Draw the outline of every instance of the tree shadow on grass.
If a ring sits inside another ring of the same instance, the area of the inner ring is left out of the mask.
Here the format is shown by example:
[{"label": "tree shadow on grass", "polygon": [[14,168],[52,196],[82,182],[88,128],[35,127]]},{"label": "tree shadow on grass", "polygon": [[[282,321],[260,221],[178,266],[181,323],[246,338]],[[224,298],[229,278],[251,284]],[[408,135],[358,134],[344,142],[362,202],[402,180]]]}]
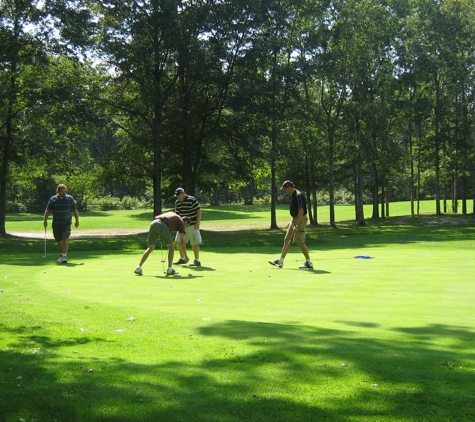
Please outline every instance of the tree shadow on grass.
[{"label": "tree shadow on grass", "polygon": [[[80,266],[87,265],[88,261],[96,259],[103,259],[105,253],[98,253],[95,251],[87,254],[83,252],[70,252],[68,255],[68,263],[58,263],[57,260],[58,254],[47,254],[45,258],[44,258],[38,254],[28,254],[30,255],[22,254],[3,254],[4,261],[1,265],[15,266],[22,265],[20,266],[49,267],[52,265],[67,267],[71,268]],[[114,254],[122,254],[126,255],[128,252],[114,252]],[[110,251],[106,252],[110,254]]]},{"label": "tree shadow on grass", "polygon": [[[307,231],[306,243],[311,250],[351,249],[358,251],[364,248],[397,245],[417,244],[422,242],[435,244],[447,242],[468,241],[475,240],[475,219],[467,216],[439,217],[433,216],[404,217],[397,217],[371,221],[371,225],[364,227],[357,227],[355,222],[340,222],[339,229],[334,229],[328,226],[308,226]],[[279,253],[283,243],[285,230],[255,229],[249,230],[215,231],[202,229],[203,240],[202,249],[225,253],[242,253],[241,248],[266,248],[270,251]],[[114,250],[121,251],[144,249],[148,233],[144,232],[126,235],[110,235],[72,238],[70,251],[109,251]],[[44,247],[44,238],[27,238],[19,237],[0,238],[0,252],[21,251],[36,251],[42,256]],[[57,247],[52,240],[48,240],[48,250],[52,250]]]},{"label": "tree shadow on grass", "polygon": [[[257,214],[261,213],[268,208],[261,206],[262,207],[255,206],[251,207],[234,205],[230,208],[224,207],[204,207],[203,211],[206,215],[206,222],[210,222],[234,220],[239,221],[249,219],[250,214]],[[143,213],[131,215],[130,218],[146,221],[150,221],[153,217],[152,212],[148,211]],[[169,209],[163,209],[163,212],[174,211],[173,207]]]},{"label": "tree shadow on grass", "polygon": [[[123,347],[131,347],[131,342],[119,337],[113,344],[95,336],[71,337],[60,341],[38,334],[42,327],[1,328],[2,340],[6,346],[0,352],[0,372],[2,376],[0,407],[2,420],[132,421],[191,421],[195,422],[242,421],[274,421],[278,422],[317,421],[422,421],[473,420],[475,416],[472,391],[474,358],[471,346],[475,338],[473,330],[468,328],[433,325],[412,328],[394,327],[392,336],[378,337],[379,328],[371,322],[361,323],[367,328],[376,330],[372,336],[360,337],[350,321],[351,330],[326,329],[318,327],[229,320],[204,325],[183,339],[181,356],[175,360],[161,361],[158,353],[156,363],[143,363],[139,355],[134,362],[115,357]],[[90,356],[80,348],[91,343],[103,344],[107,355]],[[202,346],[209,340],[215,349],[196,356],[196,341]],[[73,348],[79,352],[68,359],[63,358]],[[221,342],[216,352],[216,341]]]},{"label": "tree shadow on grass", "polygon": [[[355,227],[354,223],[342,225],[340,229],[333,229],[329,226],[307,227],[306,245],[311,249],[327,250],[338,249],[360,249],[370,247],[424,243],[439,243],[459,241],[475,240],[475,225],[471,224],[451,225],[440,225],[420,224],[419,219],[411,224],[410,220],[404,224],[396,224],[381,222],[372,226],[364,227]],[[281,248],[286,230],[285,229],[273,230],[263,230],[207,231],[203,231],[204,247],[252,247]]]}]

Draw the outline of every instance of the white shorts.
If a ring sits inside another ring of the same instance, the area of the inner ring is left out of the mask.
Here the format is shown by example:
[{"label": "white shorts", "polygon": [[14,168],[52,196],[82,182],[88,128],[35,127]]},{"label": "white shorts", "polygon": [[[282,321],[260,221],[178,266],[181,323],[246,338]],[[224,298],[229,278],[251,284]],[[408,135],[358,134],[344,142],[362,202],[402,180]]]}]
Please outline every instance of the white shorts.
[{"label": "white shorts", "polygon": [[[189,240],[192,246],[199,245],[202,243],[202,238],[200,232],[200,230],[196,230],[194,225],[185,228],[185,232],[186,232],[184,236],[186,244]],[[175,240],[177,242],[179,242],[180,238],[180,236],[179,232],[177,232]]]}]

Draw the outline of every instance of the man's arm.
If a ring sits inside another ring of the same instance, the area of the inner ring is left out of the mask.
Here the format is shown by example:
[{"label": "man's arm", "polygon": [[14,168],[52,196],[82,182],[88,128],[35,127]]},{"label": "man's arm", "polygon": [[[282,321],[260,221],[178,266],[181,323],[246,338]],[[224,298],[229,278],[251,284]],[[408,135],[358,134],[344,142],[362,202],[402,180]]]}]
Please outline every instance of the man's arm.
[{"label": "man's arm", "polygon": [[186,247],[185,238],[183,233],[180,233],[180,243],[182,247],[186,249]]},{"label": "man's arm", "polygon": [[47,221],[50,214],[50,212],[47,208],[44,214],[44,227],[46,228],[48,224],[48,222]]},{"label": "man's arm", "polygon": [[196,216],[195,229],[198,230],[199,230],[200,226],[200,222],[202,214],[202,210],[200,209],[199,209]]},{"label": "man's arm", "polygon": [[302,219],[304,214],[304,209],[299,207],[297,216],[295,218],[295,223],[294,230],[297,230],[300,223]]},{"label": "man's arm", "polygon": [[79,225],[79,215],[77,209],[74,209],[73,214],[74,212],[75,220],[75,227],[77,228]]}]

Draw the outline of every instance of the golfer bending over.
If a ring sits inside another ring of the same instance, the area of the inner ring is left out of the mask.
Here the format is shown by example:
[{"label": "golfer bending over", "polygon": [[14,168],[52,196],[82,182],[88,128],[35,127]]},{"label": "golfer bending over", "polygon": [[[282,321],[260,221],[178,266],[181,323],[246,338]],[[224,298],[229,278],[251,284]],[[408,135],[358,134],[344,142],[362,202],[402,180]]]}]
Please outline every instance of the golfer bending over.
[{"label": "golfer bending over", "polygon": [[295,188],[293,182],[288,180],[283,183],[281,188],[286,193],[290,195],[290,212],[292,219],[287,226],[288,229],[286,233],[280,259],[274,260],[267,261],[272,265],[281,268],[283,267],[284,259],[290,248],[292,240],[300,247],[300,248],[306,259],[305,263],[298,267],[302,269],[309,269],[313,268],[313,264],[309,256],[308,249],[305,243],[305,236],[307,221],[307,210],[305,197],[302,192]]},{"label": "golfer bending over", "polygon": [[139,264],[134,271],[137,275],[143,275],[142,266],[145,262],[150,254],[150,253],[154,251],[157,241],[160,239],[168,245],[168,268],[166,272],[167,275],[175,275],[179,273],[172,268],[172,266],[174,255],[174,235],[176,232],[180,233],[180,244],[185,245],[184,235],[185,233],[185,228],[189,226],[190,222],[190,219],[186,217],[182,218],[174,212],[166,212],[155,217],[150,225],[148,237],[148,247],[143,254]]}]

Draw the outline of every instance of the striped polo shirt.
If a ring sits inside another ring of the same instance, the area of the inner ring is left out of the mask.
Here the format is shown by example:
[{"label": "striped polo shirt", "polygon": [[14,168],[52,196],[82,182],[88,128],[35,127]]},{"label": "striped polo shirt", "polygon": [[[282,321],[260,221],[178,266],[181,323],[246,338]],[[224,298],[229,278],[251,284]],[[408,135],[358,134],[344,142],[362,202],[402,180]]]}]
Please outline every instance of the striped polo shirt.
[{"label": "striped polo shirt", "polygon": [[72,220],[72,213],[76,208],[76,204],[74,198],[67,194],[62,198],[57,195],[51,197],[47,205],[46,209],[53,213],[53,225],[64,225],[71,224]]},{"label": "striped polo shirt", "polygon": [[182,217],[189,217],[191,221],[189,225],[194,225],[196,222],[197,214],[200,209],[200,205],[198,201],[194,196],[186,195],[182,203],[176,199],[175,206],[175,212]]}]

